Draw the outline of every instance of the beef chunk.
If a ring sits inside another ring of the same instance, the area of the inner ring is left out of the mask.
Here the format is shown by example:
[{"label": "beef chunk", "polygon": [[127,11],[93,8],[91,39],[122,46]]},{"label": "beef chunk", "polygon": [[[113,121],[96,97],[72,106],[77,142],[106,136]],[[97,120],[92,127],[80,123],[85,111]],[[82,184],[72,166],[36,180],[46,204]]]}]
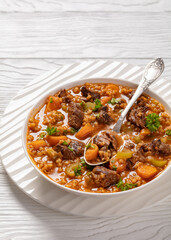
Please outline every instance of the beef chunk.
[{"label": "beef chunk", "polygon": [[134,163],[133,159],[127,159],[126,162],[126,168],[130,170],[133,170],[134,166],[135,163]]},{"label": "beef chunk", "polygon": [[95,136],[94,141],[95,144],[98,145],[99,148],[101,148],[100,150],[102,151],[102,147],[104,150],[105,149],[107,148],[103,148],[103,147],[107,147],[108,149],[109,145],[115,150],[117,150],[117,141],[115,137],[115,133],[114,135],[113,131],[109,131],[111,130],[107,131],[104,132],[100,135]]},{"label": "beef chunk", "polygon": [[69,103],[71,100],[67,94],[67,91],[64,89],[60,91],[58,95],[58,97],[62,98],[62,101],[65,103]]},{"label": "beef chunk", "polygon": [[145,126],[146,120],[145,115],[145,111],[146,113],[147,107],[145,106],[141,107],[139,107],[131,109],[130,113],[128,115],[127,119],[136,126],[142,128],[146,127]]},{"label": "beef chunk", "polygon": [[97,121],[101,124],[111,124],[114,120],[113,119],[107,112],[108,108],[107,110],[107,106],[105,106],[101,108],[99,114],[98,118],[97,116]]},{"label": "beef chunk", "polygon": [[160,139],[156,140],[153,140],[151,144],[151,146],[153,154],[157,153],[158,154],[165,156],[170,155],[171,153],[171,148],[169,144],[162,143]]},{"label": "beef chunk", "polygon": [[99,99],[100,98],[100,94],[96,92],[88,90],[84,85],[81,89],[81,90],[83,97],[86,97],[86,99],[88,95],[90,95],[92,100]]},{"label": "beef chunk", "polygon": [[73,160],[77,157],[79,157],[83,156],[84,152],[85,144],[79,141],[75,140],[71,140],[70,144],[67,146],[62,144],[58,144],[55,146],[55,150],[62,153],[62,156],[63,160]]},{"label": "beef chunk", "polygon": [[71,140],[70,144],[69,145],[73,150],[75,154],[75,155],[79,157],[84,155],[84,151],[85,145],[84,143],[76,140]]},{"label": "beef chunk", "polygon": [[113,184],[116,184],[118,182],[119,178],[117,173],[116,172],[116,171],[111,170],[101,166],[96,166],[93,170],[91,176],[92,174],[92,179],[94,183],[95,183],[97,187],[103,187],[105,188]]},{"label": "beef chunk", "polygon": [[82,126],[83,119],[84,117],[84,113],[82,107],[81,108],[80,104],[74,102],[70,102],[68,106],[68,124],[75,129],[79,130],[78,129]]},{"label": "beef chunk", "polygon": [[57,152],[61,152],[62,156],[62,159],[65,160],[74,160],[76,156],[74,152],[69,149],[68,146],[63,145],[61,144],[57,144],[55,147],[55,151]]}]

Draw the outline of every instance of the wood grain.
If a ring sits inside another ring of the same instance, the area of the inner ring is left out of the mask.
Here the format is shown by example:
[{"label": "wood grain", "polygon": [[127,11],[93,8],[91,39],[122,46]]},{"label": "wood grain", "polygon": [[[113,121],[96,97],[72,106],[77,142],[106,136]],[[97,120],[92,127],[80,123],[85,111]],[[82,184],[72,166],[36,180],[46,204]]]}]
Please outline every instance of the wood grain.
[{"label": "wood grain", "polygon": [[86,12],[95,12],[99,11],[106,12],[114,12],[118,11],[123,12],[129,11],[134,12],[134,11],[143,12],[167,12],[171,10],[171,4],[170,0],[134,0],[130,1],[120,0],[107,0],[97,1],[87,0],[83,1],[79,0],[53,0],[49,1],[39,0],[0,0],[0,11],[5,12],[59,12],[63,11]]},{"label": "wood grain", "polygon": [[94,12],[93,14],[89,12],[80,12],[76,13],[72,12],[63,13],[59,12],[58,14],[54,13],[5,13],[0,15],[1,36],[0,41],[0,58],[72,58],[103,58],[113,58],[117,57],[124,58],[147,58],[157,56],[162,56],[165,58],[170,58],[171,54],[171,44],[167,44],[171,41],[171,13],[138,13],[136,12],[120,14],[119,12],[112,13]]}]

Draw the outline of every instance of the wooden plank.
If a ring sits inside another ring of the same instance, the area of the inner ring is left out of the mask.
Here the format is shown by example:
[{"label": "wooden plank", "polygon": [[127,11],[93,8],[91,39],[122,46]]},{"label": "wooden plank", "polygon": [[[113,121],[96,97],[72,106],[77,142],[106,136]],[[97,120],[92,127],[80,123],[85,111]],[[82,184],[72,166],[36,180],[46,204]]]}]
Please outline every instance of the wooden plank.
[{"label": "wooden plank", "polygon": [[3,58],[117,58],[148,58],[156,56],[162,56],[168,59],[171,55],[171,30],[171,13],[127,13],[121,14],[117,12],[113,13],[94,12],[93,14],[89,12],[85,13],[71,13],[22,13],[0,14],[0,27],[1,31],[0,44],[0,57]]},{"label": "wooden plank", "polygon": [[126,11],[135,12],[133,11],[142,12],[167,12],[171,10],[171,0],[144,0],[146,1],[138,0],[127,1],[123,0],[104,0],[100,1],[98,0],[94,1],[90,0],[83,1],[79,0],[64,0],[66,1],[60,0],[56,1],[56,0],[47,1],[41,0],[27,0],[23,1],[15,0],[0,0],[0,11],[5,12],[59,12],[63,11],[86,12],[95,12],[99,11],[108,12],[128,12]]},{"label": "wooden plank", "polygon": [[0,218],[1,225],[0,232],[1,239],[44,239],[42,240],[48,239],[73,240],[78,239],[89,240],[104,239],[108,240],[113,239],[122,240],[126,239],[137,240],[137,235],[139,240],[149,239],[150,240],[159,240],[164,239],[169,240],[171,236],[171,230],[170,226],[171,222],[171,196],[148,209],[125,216],[106,218],[87,218],[76,216],[69,216],[59,212],[55,212],[37,203],[18,189],[4,173],[4,175],[0,174],[0,183],[1,181],[0,190],[0,207],[1,211]]}]

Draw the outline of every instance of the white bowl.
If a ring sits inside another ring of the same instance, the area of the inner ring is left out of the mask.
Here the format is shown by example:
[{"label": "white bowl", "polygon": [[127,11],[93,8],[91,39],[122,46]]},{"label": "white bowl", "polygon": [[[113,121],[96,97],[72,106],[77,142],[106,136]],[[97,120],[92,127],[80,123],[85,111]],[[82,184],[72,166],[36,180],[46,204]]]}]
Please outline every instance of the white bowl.
[{"label": "white bowl", "polygon": [[[33,162],[30,157],[27,151],[26,145],[26,141],[27,125],[30,117],[34,116],[34,115],[37,111],[45,102],[45,101],[49,95],[52,95],[61,90],[65,88],[66,89],[76,86],[81,85],[87,82],[94,83],[112,83],[130,87],[135,88],[137,87],[137,85],[127,81],[119,79],[105,78],[92,78],[88,79],[83,79],[68,83],[66,85],[64,81],[63,83],[58,85],[57,87],[43,95],[39,101],[35,104],[26,117],[22,131],[22,143],[24,150],[25,153],[29,161],[32,165],[37,171],[40,174],[48,181],[52,183],[58,187],[66,191],[71,192],[78,195],[88,197],[97,197],[101,198],[103,197],[107,198],[112,197],[118,197],[122,195],[125,198],[133,192],[138,192],[149,186],[152,188],[161,183],[162,183],[165,176],[171,174],[171,165],[169,162],[169,166],[158,176],[149,182],[139,187],[128,190],[127,191],[110,193],[97,193],[85,192],[76,190],[69,188],[66,187],[54,181],[43,173],[40,170]],[[150,90],[146,90],[145,93],[146,93],[157,100],[164,105],[165,108],[168,113],[171,114],[171,109],[169,105],[159,96],[152,91]]]}]

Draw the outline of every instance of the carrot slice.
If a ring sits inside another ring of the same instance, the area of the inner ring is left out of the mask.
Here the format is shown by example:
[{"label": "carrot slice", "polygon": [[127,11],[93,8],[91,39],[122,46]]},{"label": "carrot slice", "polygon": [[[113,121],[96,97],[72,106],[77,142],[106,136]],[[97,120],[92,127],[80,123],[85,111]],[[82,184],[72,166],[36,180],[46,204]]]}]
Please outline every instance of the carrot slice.
[{"label": "carrot slice", "polygon": [[59,143],[59,141],[63,140],[67,140],[67,137],[65,136],[47,136],[46,139],[51,146],[54,146]]},{"label": "carrot slice", "polygon": [[49,96],[48,101],[46,108],[45,113],[48,112],[55,110],[57,110],[61,108],[61,99],[59,97]]},{"label": "carrot slice", "polygon": [[30,144],[35,148],[33,149],[37,150],[41,147],[42,147],[46,146],[46,142],[43,140],[38,140],[34,141],[28,144]]},{"label": "carrot slice", "polygon": [[137,168],[137,172],[140,177],[144,178],[144,179],[153,177],[157,172],[157,168],[153,166],[145,164],[142,165],[141,165]]},{"label": "carrot slice", "polygon": [[92,124],[88,123],[78,131],[75,136],[79,139],[82,140],[86,139],[86,138],[91,136],[93,134],[94,128],[90,125]]},{"label": "carrot slice", "polygon": [[119,93],[119,87],[117,85],[113,84],[108,84],[106,87],[106,91],[111,91],[111,92],[116,94]]},{"label": "carrot slice", "polygon": [[111,97],[103,97],[101,100],[101,104],[104,105],[111,100]]},{"label": "carrot slice", "polygon": [[95,144],[91,144],[90,148],[88,148],[85,154],[85,155],[87,161],[92,161],[96,159],[98,155],[98,150],[99,152],[98,146]]}]

